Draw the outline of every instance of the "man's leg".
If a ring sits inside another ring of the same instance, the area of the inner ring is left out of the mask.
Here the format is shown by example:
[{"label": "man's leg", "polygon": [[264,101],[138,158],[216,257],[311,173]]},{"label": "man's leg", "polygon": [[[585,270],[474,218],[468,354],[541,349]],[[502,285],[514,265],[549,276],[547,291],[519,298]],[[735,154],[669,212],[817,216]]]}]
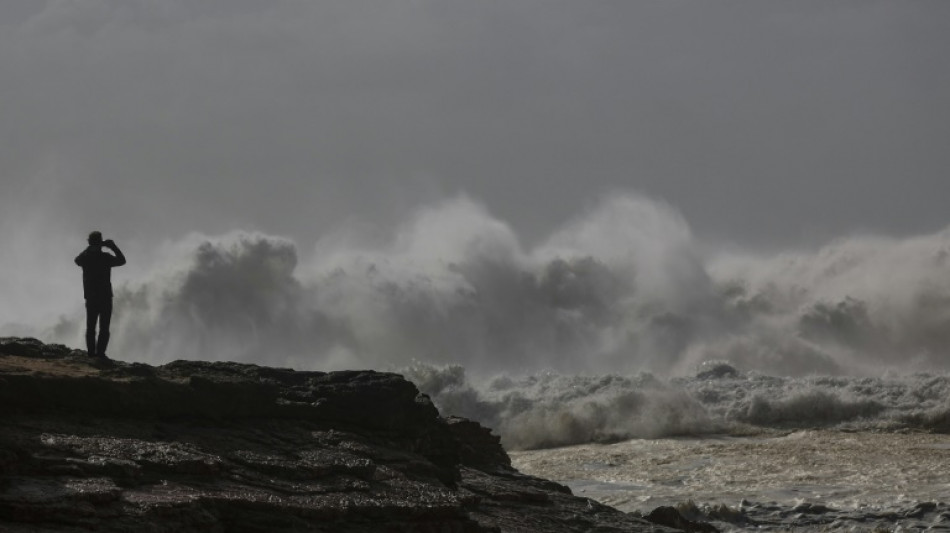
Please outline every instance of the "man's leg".
[{"label": "man's leg", "polygon": [[96,354],[101,357],[105,357],[106,350],[110,339],[110,331],[112,308],[112,298],[106,298],[100,303],[99,310],[99,332],[97,348]]},{"label": "man's leg", "polygon": [[97,307],[94,301],[87,299],[85,303],[86,309],[86,340],[87,352],[89,356],[96,356],[96,325],[98,318],[98,312]]}]

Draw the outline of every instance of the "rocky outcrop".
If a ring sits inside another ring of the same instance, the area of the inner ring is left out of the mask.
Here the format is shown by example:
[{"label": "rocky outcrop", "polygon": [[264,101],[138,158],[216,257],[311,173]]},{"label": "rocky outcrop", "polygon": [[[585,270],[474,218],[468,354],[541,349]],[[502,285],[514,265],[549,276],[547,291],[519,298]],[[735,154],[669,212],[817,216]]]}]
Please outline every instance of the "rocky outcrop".
[{"label": "rocky outcrop", "polygon": [[676,508],[667,506],[661,506],[650,512],[645,518],[653,523],[669,526],[675,529],[689,533],[720,533],[717,528],[708,523],[691,521],[685,518]]},{"label": "rocky outcrop", "polygon": [[515,472],[497,437],[474,422],[457,418],[443,419],[426,396],[399,375],[372,371],[306,372],[222,362],[178,361],[158,367],[118,362],[98,363],[80,352],[30,339],[0,338],[0,530],[13,532],[58,531],[225,531],[562,532],[663,531],[667,529],[572,494],[565,486]]}]

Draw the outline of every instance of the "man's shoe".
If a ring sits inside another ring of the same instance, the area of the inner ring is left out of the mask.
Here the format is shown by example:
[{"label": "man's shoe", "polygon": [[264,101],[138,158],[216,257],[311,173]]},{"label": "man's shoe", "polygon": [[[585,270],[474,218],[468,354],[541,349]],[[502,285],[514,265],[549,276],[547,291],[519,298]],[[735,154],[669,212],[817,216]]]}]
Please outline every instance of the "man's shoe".
[{"label": "man's shoe", "polygon": [[97,354],[92,357],[90,363],[91,365],[99,368],[110,367],[115,363],[104,354]]}]

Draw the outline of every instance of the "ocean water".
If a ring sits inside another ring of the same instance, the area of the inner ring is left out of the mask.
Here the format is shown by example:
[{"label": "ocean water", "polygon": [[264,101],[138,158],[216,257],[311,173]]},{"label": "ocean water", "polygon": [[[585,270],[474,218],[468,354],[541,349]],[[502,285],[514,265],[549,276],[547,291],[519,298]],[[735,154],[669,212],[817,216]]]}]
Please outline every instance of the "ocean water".
[{"label": "ocean water", "polygon": [[950,436],[917,432],[891,433],[813,429],[738,437],[726,435],[655,439],[636,439],[610,444],[591,444],[511,453],[514,466],[523,472],[559,481],[571,487],[575,495],[591,498],[625,511],[646,513],[659,506],[677,506],[688,518],[711,521],[724,531],[761,530],[787,531],[843,530],[852,531],[950,530],[950,472]]},{"label": "ocean water", "polygon": [[950,375],[922,373],[876,377],[820,376],[792,377],[769,376],[756,371],[743,372],[724,362],[708,362],[699,366],[693,376],[662,379],[651,374],[586,376],[545,373],[516,378],[504,376],[481,382],[470,381],[461,367],[412,366],[403,371],[446,412],[475,419],[496,430],[510,449],[536,449],[597,442],[613,442],[635,438],[691,437],[713,435],[740,437],[815,429],[831,429],[839,431],[889,433],[950,433]]},{"label": "ocean water", "polygon": [[659,506],[677,506],[691,519],[712,521],[723,530],[813,531],[818,530],[877,531],[950,530],[950,376],[923,373],[869,377],[815,376],[794,378],[742,372],[722,361],[701,365],[691,377],[662,380],[649,375],[592,377],[545,374],[518,379],[496,378],[479,387],[468,383],[459,369],[415,369],[416,378],[444,410],[465,412],[498,429],[518,470],[567,484],[575,493],[627,511],[645,513]]}]

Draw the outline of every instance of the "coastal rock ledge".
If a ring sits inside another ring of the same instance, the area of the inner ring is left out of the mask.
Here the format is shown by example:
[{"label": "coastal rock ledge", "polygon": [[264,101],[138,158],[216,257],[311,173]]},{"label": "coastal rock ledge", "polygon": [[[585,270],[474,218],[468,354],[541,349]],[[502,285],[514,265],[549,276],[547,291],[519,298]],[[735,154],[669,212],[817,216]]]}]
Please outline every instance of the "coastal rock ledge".
[{"label": "coastal rock ledge", "polygon": [[92,361],[82,352],[32,339],[0,338],[0,532],[84,531],[177,532],[189,531],[464,532],[625,532],[675,531],[572,494],[565,486],[516,472],[497,437],[471,420],[441,417],[428,398],[398,374],[369,371],[305,372],[226,362],[177,361],[158,367],[134,363]]}]

